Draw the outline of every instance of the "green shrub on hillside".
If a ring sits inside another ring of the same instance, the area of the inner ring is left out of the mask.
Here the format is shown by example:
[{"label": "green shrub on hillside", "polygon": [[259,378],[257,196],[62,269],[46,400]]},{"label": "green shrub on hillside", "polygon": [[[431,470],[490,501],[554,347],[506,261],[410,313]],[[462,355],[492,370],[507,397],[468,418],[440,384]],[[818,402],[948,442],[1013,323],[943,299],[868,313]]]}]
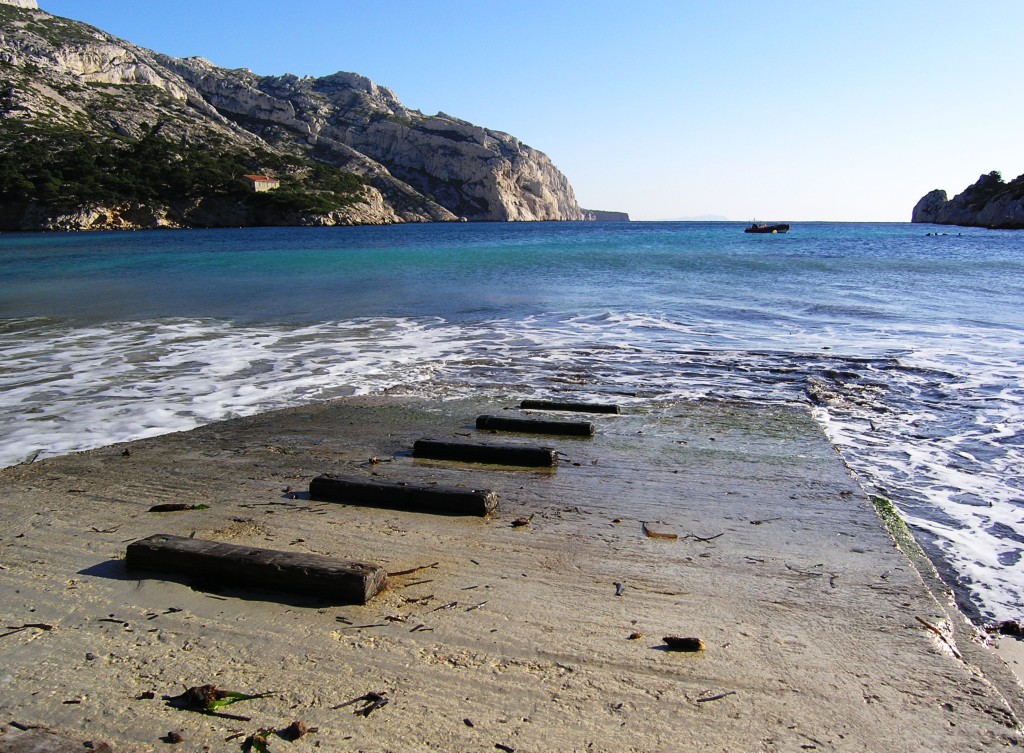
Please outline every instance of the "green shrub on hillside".
[{"label": "green shrub on hillside", "polygon": [[[299,212],[327,212],[358,201],[364,179],[328,165],[260,150],[245,151],[228,147],[224,139],[208,138],[201,145],[176,143],[162,136],[160,126],[144,127],[142,138],[103,137],[66,127],[46,126],[8,119],[0,123],[0,202],[36,202],[60,208],[131,201],[146,203],[194,199],[215,194],[233,196],[246,203],[269,204]],[[281,178],[282,188],[265,196],[253,194],[241,176],[255,172],[270,172]]]},{"label": "green shrub on hillside", "polygon": [[993,171],[985,175],[982,175],[976,183],[968,187],[961,195],[961,199],[970,209],[977,210],[981,208],[1006,188],[1000,172]]}]

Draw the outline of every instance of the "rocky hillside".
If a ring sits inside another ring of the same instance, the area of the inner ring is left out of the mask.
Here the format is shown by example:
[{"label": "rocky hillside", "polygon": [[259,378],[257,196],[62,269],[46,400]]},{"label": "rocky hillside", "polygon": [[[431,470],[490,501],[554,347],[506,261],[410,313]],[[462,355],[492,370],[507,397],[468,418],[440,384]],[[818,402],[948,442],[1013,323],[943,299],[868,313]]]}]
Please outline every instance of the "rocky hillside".
[{"label": "rocky hillside", "polygon": [[913,209],[911,222],[980,227],[999,229],[1024,229],[1024,174],[1007,184],[997,171],[980,177],[978,181],[950,200],[944,190],[936,189],[925,195]]},{"label": "rocky hillside", "polygon": [[[476,221],[585,220],[567,180],[546,155],[507,135],[440,113],[431,117],[404,107],[393,92],[353,73],[338,73],[328,77],[258,76],[247,70],[223,70],[200,58],[177,59],[140,48],[82,23],[53,16],[35,7],[35,0],[0,0],[0,229],[342,224],[469,220]],[[281,189],[267,194],[253,194],[241,176],[266,173],[280,179]]]}]

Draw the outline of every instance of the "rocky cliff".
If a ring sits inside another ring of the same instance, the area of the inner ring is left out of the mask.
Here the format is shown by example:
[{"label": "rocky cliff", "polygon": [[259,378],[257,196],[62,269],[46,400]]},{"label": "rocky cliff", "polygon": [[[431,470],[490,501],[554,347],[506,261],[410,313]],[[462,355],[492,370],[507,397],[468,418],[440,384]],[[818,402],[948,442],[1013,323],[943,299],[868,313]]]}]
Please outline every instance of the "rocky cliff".
[{"label": "rocky cliff", "polygon": [[998,172],[992,172],[980,177],[978,181],[950,200],[945,191],[940,189],[933,190],[924,196],[913,209],[911,221],[915,223],[985,227],[999,229],[1024,229],[1024,174],[1007,184]]},{"label": "rocky cliff", "polygon": [[[143,49],[89,26],[39,11],[32,0],[0,0],[0,183],[24,185],[23,202],[8,189],[0,199],[0,223],[9,228],[176,226],[251,224],[335,224],[465,220],[484,221],[585,220],[567,180],[547,156],[507,134],[484,128],[442,113],[430,116],[403,106],[394,92],[354,73],[338,73],[328,77],[258,76],[247,70],[223,70],[200,58],[178,59]],[[272,172],[289,191],[288,200],[239,198],[241,173]],[[32,140],[54,144],[47,164],[36,161],[34,174],[25,173],[26,158],[19,150]],[[113,162],[120,168],[141,159],[146,175],[130,175],[113,182],[97,165]],[[93,156],[84,169],[98,169],[99,177],[83,186],[67,165],[69,159],[80,161],[83,150]],[[152,156],[170,144],[177,150],[165,158],[168,175],[154,175]],[[209,177],[209,164],[220,159],[219,170],[236,170],[240,184]],[[339,193],[339,181],[324,170],[357,177]],[[184,193],[175,196],[168,186],[176,181]]]}]

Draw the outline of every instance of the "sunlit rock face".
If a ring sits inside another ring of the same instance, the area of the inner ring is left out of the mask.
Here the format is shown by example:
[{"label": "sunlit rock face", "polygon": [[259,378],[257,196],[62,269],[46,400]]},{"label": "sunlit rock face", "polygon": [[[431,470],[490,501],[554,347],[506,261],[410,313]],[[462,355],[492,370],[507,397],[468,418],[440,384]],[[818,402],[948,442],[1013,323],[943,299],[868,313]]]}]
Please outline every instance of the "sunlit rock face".
[{"label": "sunlit rock face", "polygon": [[356,153],[377,165],[364,168],[379,176],[387,175],[423,195],[461,219],[493,221],[585,220],[569,182],[546,155],[508,134],[481,127],[442,113],[431,116],[404,107],[393,91],[357,74],[341,72],[325,77],[257,76],[246,70],[223,70],[200,58],[177,59],[161,57],[163,64],[193,87],[215,110],[275,144],[296,140],[313,146],[328,159],[347,165]]},{"label": "sunlit rock face", "polygon": [[941,212],[948,202],[948,197],[946,191],[939,189],[935,189],[924,196],[915,206],[912,212],[912,222],[917,223],[935,223]]},{"label": "sunlit rock face", "polygon": [[[99,140],[110,138],[139,139],[158,125],[161,137],[186,146],[213,143],[311,159],[363,177],[367,184],[364,205],[352,206],[350,218],[336,212],[311,220],[320,223],[372,222],[581,220],[590,218],[578,205],[572,187],[548,156],[506,133],[478,126],[444,113],[429,115],[405,107],[394,92],[357,74],[341,72],[326,77],[258,76],[245,69],[222,69],[199,57],[179,59],[141,48],[88,25],[40,11],[35,0],[0,0],[0,4],[26,9],[0,15],[0,65],[15,75],[0,101],[0,115],[7,120],[78,129]],[[68,216],[105,223],[151,216],[132,208],[106,207]],[[152,224],[189,223],[176,210],[168,212],[153,211]]]}]

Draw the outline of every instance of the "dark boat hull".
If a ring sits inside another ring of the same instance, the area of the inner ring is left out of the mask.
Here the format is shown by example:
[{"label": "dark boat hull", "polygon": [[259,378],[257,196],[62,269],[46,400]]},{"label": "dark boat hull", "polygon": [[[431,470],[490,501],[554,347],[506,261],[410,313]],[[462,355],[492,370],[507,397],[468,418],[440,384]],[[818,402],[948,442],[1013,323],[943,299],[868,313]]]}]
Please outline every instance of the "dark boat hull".
[{"label": "dark boat hull", "polygon": [[751,227],[745,228],[744,232],[747,233],[761,234],[786,233],[790,228],[790,224],[781,224],[765,225],[752,225]]}]

